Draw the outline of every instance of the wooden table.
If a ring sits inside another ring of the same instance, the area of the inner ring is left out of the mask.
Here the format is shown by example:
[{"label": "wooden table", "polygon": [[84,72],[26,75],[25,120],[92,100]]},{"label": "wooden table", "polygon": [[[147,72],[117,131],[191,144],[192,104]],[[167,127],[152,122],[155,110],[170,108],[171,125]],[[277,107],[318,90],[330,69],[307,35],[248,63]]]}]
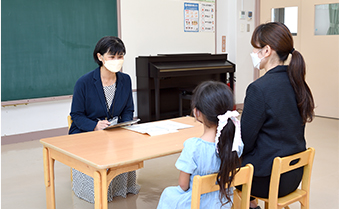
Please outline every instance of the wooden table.
[{"label": "wooden table", "polygon": [[192,117],[181,117],[170,120],[191,125],[195,127],[179,130],[179,132],[156,136],[150,136],[146,134],[142,134],[121,128],[83,133],[42,139],[40,141],[43,145],[44,172],[46,192],[47,209],[56,209],[55,196],[54,173],[54,164],[55,160],[78,170],[94,178],[95,209],[107,209],[107,193],[109,184],[114,177],[122,173],[136,170],[143,167],[143,162],[146,160],[181,152],[185,140],[191,137],[200,137],[203,132],[203,126]]}]

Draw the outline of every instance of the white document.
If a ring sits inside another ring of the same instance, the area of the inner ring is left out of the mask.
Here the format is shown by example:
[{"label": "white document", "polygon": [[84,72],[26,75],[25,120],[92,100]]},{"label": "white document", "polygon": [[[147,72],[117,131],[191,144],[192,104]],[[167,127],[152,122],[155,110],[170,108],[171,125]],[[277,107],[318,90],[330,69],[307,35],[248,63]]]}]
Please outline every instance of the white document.
[{"label": "white document", "polygon": [[178,132],[179,129],[181,129],[193,127],[194,126],[171,121],[160,121],[158,122],[153,122],[141,124],[137,124],[130,126],[122,127],[126,129],[127,129],[144,134],[148,134],[151,136],[161,135],[164,134]]}]

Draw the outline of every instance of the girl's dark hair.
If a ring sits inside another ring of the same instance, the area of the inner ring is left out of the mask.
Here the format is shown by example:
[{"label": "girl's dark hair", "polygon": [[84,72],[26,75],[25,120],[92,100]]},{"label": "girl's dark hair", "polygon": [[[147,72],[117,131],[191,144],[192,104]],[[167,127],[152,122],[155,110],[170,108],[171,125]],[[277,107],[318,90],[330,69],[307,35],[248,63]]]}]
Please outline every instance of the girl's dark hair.
[{"label": "girl's dark hair", "polygon": [[109,53],[113,55],[119,54],[117,55],[124,55],[126,54],[126,50],[124,44],[120,38],[111,36],[107,36],[102,38],[101,38],[96,45],[96,46],[93,53],[93,57],[96,63],[100,66],[104,65],[103,64],[99,59],[98,60],[97,53],[99,53],[102,55],[106,53]]},{"label": "girl's dark hair", "polygon": [[292,86],[295,92],[299,111],[302,118],[304,124],[313,120],[314,112],[314,103],[312,94],[308,85],[305,80],[306,69],[304,60],[302,55],[298,51],[293,48],[293,40],[292,35],[287,27],[283,23],[277,22],[269,22],[271,23],[262,24],[257,27],[253,33],[251,41],[252,46],[256,48],[262,48],[268,45],[278,54],[280,61],[286,61],[290,53],[292,54],[291,60],[287,70],[288,75]]},{"label": "girl's dark hair", "polygon": [[[192,109],[196,108],[198,110],[203,114],[205,124],[207,127],[216,126],[218,125],[218,120],[217,116],[223,114],[229,110],[233,110],[233,105],[234,105],[232,92],[228,86],[224,83],[215,81],[205,81],[196,87],[193,93],[191,104]],[[235,130],[235,127],[231,119],[229,119],[227,124],[221,132],[221,133],[217,147],[221,161],[219,171],[217,177],[217,182],[220,187],[220,202],[224,205],[231,201],[230,194],[230,186],[235,174],[237,173],[237,168],[239,168],[241,163],[240,159],[238,157],[236,152],[232,152],[232,147]],[[226,198],[226,202],[222,201]]]}]

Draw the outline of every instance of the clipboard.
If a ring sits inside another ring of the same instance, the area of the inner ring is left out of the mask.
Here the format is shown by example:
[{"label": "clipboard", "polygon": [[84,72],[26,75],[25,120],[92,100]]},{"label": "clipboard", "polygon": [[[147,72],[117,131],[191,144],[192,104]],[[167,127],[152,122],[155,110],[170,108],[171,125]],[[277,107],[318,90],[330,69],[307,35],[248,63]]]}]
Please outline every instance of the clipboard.
[{"label": "clipboard", "polygon": [[120,127],[134,124],[140,121],[140,119],[134,119],[136,120],[132,120],[123,122],[108,126],[102,130],[106,130]]}]

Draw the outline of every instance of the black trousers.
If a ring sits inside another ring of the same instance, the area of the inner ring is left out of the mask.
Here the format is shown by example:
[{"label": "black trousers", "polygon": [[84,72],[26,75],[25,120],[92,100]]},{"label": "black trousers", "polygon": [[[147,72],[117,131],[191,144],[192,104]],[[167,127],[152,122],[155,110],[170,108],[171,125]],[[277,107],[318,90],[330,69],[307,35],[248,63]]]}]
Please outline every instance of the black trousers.
[{"label": "black trousers", "polygon": [[[278,197],[282,197],[287,195],[296,190],[298,187],[301,181],[303,173],[303,167],[292,171],[290,171],[281,175],[279,187]],[[264,198],[268,198],[269,191],[270,179],[271,176],[259,177],[253,176],[251,192],[251,195]],[[236,188],[240,190],[242,190],[242,186],[237,186]],[[252,200],[256,199],[251,197],[251,201]]]}]

